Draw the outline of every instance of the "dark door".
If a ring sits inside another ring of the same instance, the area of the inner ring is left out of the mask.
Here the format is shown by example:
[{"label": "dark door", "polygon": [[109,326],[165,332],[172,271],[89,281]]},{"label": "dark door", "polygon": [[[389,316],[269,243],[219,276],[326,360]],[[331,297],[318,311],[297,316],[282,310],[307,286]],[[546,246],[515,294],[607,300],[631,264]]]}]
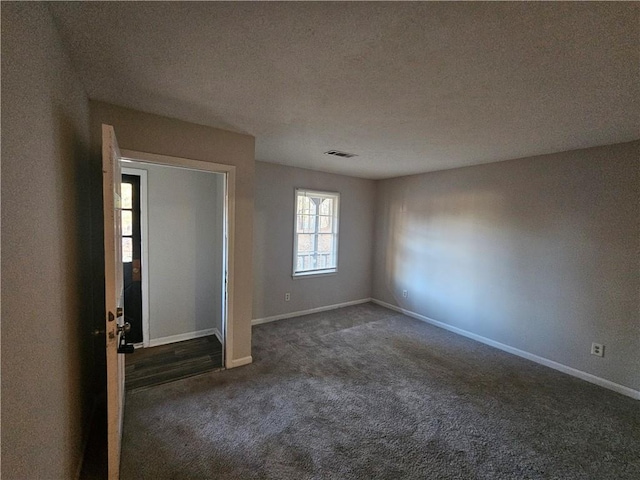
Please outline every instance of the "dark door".
[{"label": "dark door", "polygon": [[130,323],[132,329],[126,335],[126,343],[141,343],[143,339],[142,326],[141,245],[140,207],[140,176],[122,174],[122,185],[121,207],[122,215],[122,250],[124,278],[124,305],[125,321]]}]

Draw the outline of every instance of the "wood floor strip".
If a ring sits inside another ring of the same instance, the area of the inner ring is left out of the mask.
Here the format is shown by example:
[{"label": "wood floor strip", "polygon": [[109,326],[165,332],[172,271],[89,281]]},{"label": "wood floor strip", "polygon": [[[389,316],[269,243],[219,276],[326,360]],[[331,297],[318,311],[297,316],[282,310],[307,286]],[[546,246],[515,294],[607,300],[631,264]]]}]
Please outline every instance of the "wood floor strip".
[{"label": "wood floor strip", "polygon": [[127,391],[165,383],[220,369],[222,365],[222,346],[215,335],[180,342],[137,350],[132,354],[127,356],[125,371],[125,384]]}]

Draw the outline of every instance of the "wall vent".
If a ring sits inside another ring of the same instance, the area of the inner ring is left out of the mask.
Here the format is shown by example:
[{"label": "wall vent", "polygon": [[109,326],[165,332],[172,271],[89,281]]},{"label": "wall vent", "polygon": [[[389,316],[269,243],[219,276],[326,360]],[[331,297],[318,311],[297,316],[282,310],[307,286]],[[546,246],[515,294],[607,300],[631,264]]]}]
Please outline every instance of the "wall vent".
[{"label": "wall vent", "polygon": [[325,153],[323,154],[336,156],[344,158],[351,158],[357,156],[356,154],[344,152],[336,150],[331,150],[324,152]]}]

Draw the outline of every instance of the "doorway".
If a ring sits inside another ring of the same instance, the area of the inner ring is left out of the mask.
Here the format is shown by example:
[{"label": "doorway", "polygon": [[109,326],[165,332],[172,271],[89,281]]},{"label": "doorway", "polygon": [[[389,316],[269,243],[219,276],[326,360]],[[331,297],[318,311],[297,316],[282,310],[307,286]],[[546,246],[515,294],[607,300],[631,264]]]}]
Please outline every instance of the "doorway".
[{"label": "doorway", "polygon": [[[126,341],[137,346],[135,353],[127,355],[127,387],[148,386],[144,366],[153,372],[151,385],[224,367],[226,337],[229,333],[228,284],[229,235],[231,216],[229,210],[229,183],[233,181],[233,172],[219,166],[169,157],[163,157],[137,152],[122,152],[122,245],[125,282],[125,318],[132,325]],[[188,166],[179,161],[188,161]]]}]

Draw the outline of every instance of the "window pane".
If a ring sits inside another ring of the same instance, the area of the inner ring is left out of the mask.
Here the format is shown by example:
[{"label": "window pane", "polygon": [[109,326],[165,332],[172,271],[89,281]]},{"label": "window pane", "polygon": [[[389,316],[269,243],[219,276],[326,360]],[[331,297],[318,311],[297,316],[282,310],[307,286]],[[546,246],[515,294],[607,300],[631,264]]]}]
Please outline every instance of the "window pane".
[{"label": "window pane", "polygon": [[309,215],[298,215],[297,220],[297,233],[315,233],[315,225],[316,217]]},{"label": "window pane", "polygon": [[122,237],[122,259],[124,263],[132,262],[133,258],[133,239],[130,237]]},{"label": "window pane", "polygon": [[333,242],[334,236],[331,234],[322,234],[318,236],[318,244],[316,248],[317,252],[327,254],[332,252],[334,243]]},{"label": "window pane", "polygon": [[133,209],[132,200],[132,184],[128,183],[121,183],[121,208],[129,209]]},{"label": "window pane", "polygon": [[310,214],[312,215],[316,213],[316,205],[312,198],[303,194],[298,197],[297,214]]},{"label": "window pane", "polygon": [[304,270],[312,270],[315,266],[313,261],[313,257],[310,255],[308,255],[304,257]]},{"label": "window pane", "polygon": [[333,199],[324,199],[320,205],[320,215],[332,215],[333,203]]},{"label": "window pane", "polygon": [[298,234],[298,254],[305,254],[309,252],[313,252],[313,235],[307,234]]},{"label": "window pane", "polygon": [[121,210],[122,226],[122,235],[133,235],[132,215],[132,211],[128,210]]},{"label": "window pane", "polygon": [[319,232],[322,233],[332,233],[332,228],[333,224],[332,217],[326,216],[322,216],[320,217],[319,218]]}]

